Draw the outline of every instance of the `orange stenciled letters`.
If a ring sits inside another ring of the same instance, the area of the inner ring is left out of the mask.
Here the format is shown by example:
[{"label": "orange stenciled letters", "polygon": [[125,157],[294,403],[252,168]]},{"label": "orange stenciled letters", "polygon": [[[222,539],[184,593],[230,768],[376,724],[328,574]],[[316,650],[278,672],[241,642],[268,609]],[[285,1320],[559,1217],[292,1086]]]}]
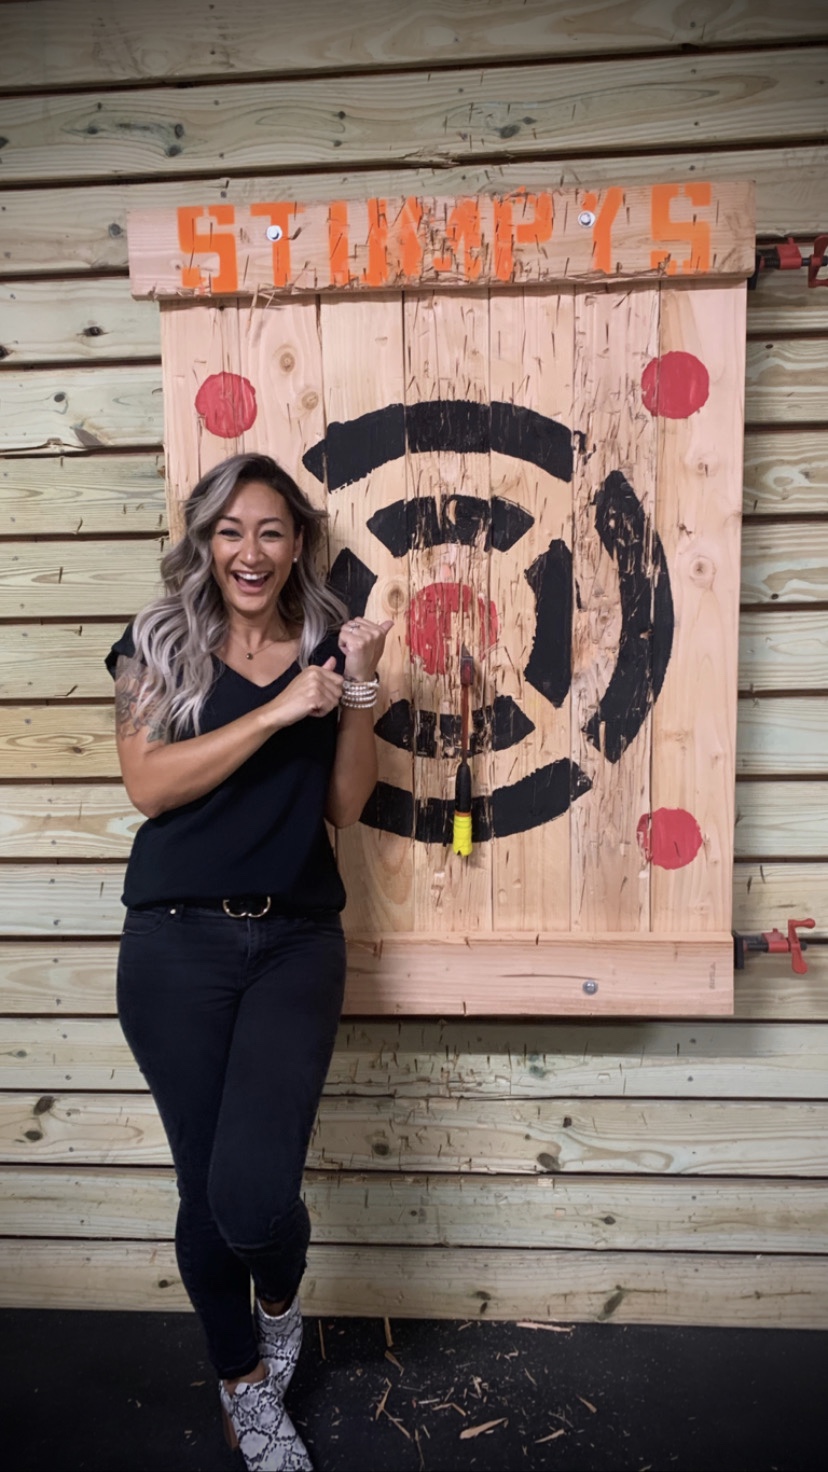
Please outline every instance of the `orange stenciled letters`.
[{"label": "orange stenciled letters", "polygon": [[[179,247],[189,258],[189,263],[182,266],[181,281],[182,287],[194,289],[201,293],[232,293],[238,290],[237,253],[235,235],[230,231],[215,231],[214,225],[234,225],[236,211],[232,205],[219,204],[208,206],[184,206],[177,209]],[[193,264],[193,258],[200,255],[217,255],[220,267],[217,272],[205,274],[202,267]],[[210,222],[203,234],[197,227],[206,220]]]},{"label": "orange stenciled letters", "polygon": [[479,277],[482,269],[480,255],[481,233],[479,200],[471,198],[459,201],[449,215],[446,225],[446,241],[449,247],[449,254],[433,258],[434,271],[443,272],[451,271],[459,260],[461,242],[463,247],[462,273],[466,281],[474,281]]},{"label": "orange stenciled letters", "polygon": [[423,245],[420,235],[420,226],[423,214],[422,201],[413,196],[406,199],[395,222],[395,229],[398,237],[400,267],[403,275],[412,279],[419,279],[422,273]]},{"label": "orange stenciled letters", "polygon": [[380,199],[369,199],[367,203],[368,214],[367,265],[362,274],[362,283],[371,286],[381,286],[388,280],[388,225],[385,201]]},{"label": "orange stenciled letters", "polygon": [[349,228],[348,207],[346,201],[335,201],[328,206],[329,264],[331,286],[349,286],[353,278],[349,262]]},{"label": "orange stenciled letters", "polygon": [[273,286],[282,287],[289,284],[291,263],[289,229],[291,217],[297,214],[302,207],[294,202],[269,202],[267,203],[255,203],[250,206],[250,217],[263,217],[269,221],[270,225],[278,227],[282,232],[280,237],[272,242],[273,266]]},{"label": "orange stenciled letters", "polygon": [[[514,243],[538,246],[551,238],[553,226],[553,205],[551,193],[531,194],[524,190],[518,190],[511,196],[493,199],[494,243],[494,275],[498,280],[507,281],[514,278]],[[522,207],[523,219],[514,224],[513,211],[516,204]],[[533,213],[530,219],[525,218],[530,209]]]},{"label": "orange stenciled letters", "polygon": [[[665,184],[652,186],[651,233],[654,242],[681,242],[689,247],[689,252],[681,262],[681,271],[686,274],[709,271],[711,262],[710,221],[693,218],[685,221],[674,221],[671,217],[671,203],[678,198],[687,198],[695,208],[711,205],[712,189],[709,182],[682,184]],[[678,260],[669,249],[654,248],[651,253],[651,268],[657,268],[666,263],[667,274],[676,274],[679,268]]]},{"label": "orange stenciled letters", "polygon": [[607,274],[611,274],[613,270],[612,227],[624,196],[621,187],[613,186],[606,190],[599,210],[598,202],[599,196],[591,192],[584,195],[581,201],[582,209],[597,214],[593,226],[593,267]]}]

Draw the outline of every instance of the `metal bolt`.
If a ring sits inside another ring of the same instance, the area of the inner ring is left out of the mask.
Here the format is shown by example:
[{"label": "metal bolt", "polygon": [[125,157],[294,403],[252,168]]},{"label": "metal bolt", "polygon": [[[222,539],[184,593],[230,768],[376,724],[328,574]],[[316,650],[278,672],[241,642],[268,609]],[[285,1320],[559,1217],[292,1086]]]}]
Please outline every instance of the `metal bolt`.
[{"label": "metal bolt", "polygon": [[583,983],[582,991],[588,995],[594,995],[598,990],[598,983],[594,980],[588,980]]},{"label": "metal bolt", "polygon": [[595,213],[589,210],[583,210],[578,217],[578,223],[585,228],[589,228],[595,224],[596,217]]},{"label": "metal bolt", "polygon": [[266,229],[265,234],[269,242],[277,242],[283,238],[283,230],[281,226],[277,224],[271,224]]}]

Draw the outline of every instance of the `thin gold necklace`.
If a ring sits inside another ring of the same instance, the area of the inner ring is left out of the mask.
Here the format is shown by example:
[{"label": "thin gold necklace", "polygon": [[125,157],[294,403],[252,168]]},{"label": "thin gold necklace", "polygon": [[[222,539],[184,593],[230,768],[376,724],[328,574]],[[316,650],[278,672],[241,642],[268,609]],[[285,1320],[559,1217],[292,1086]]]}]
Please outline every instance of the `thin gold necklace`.
[{"label": "thin gold necklace", "polygon": [[[290,636],[286,635],[279,638],[275,638],[263,644],[253,651],[247,650],[244,651],[245,657],[248,661],[252,661],[255,657],[264,650],[276,644],[289,642]],[[235,636],[231,633],[229,637],[232,639]]]}]

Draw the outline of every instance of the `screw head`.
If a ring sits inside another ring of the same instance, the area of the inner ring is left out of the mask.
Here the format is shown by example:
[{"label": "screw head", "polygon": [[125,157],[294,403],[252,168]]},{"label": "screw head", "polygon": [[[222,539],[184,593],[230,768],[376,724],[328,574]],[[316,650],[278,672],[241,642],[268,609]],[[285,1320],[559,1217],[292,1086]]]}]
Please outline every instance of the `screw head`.
[{"label": "screw head", "polygon": [[277,224],[270,224],[265,230],[266,238],[271,242],[277,242],[282,239],[284,233],[282,227]]},{"label": "screw head", "polygon": [[595,224],[596,217],[595,213],[589,210],[580,211],[578,218],[578,224],[585,228],[589,228]]},{"label": "screw head", "polygon": [[583,983],[582,989],[585,994],[590,995],[594,995],[599,989],[598,983],[594,980],[588,980]]}]

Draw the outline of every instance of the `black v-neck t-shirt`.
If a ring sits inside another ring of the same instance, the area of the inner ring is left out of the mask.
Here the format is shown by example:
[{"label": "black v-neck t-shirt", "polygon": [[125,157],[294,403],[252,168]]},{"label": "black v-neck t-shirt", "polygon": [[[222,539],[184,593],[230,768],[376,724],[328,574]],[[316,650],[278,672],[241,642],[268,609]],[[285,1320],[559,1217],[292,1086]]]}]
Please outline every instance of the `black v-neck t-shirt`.
[{"label": "black v-neck t-shirt", "polygon": [[[203,796],[145,821],[137,833],[127,868],[123,902],[132,907],[187,900],[213,900],[246,895],[272,895],[274,907],[300,913],[343,908],[345,893],[324,824],[324,811],[337,741],[338,715],[336,709],[325,717],[308,717],[275,733],[225,780]],[[256,685],[216,658],[216,678],[201,713],[201,733],[211,732],[264,705],[283,690],[300,671],[296,663],[264,688]],[[345,662],[334,632],[314,650],[310,663],[320,665],[335,655],[340,674]],[[130,625],[105,659],[113,679],[118,655],[133,656],[135,652]]]}]

